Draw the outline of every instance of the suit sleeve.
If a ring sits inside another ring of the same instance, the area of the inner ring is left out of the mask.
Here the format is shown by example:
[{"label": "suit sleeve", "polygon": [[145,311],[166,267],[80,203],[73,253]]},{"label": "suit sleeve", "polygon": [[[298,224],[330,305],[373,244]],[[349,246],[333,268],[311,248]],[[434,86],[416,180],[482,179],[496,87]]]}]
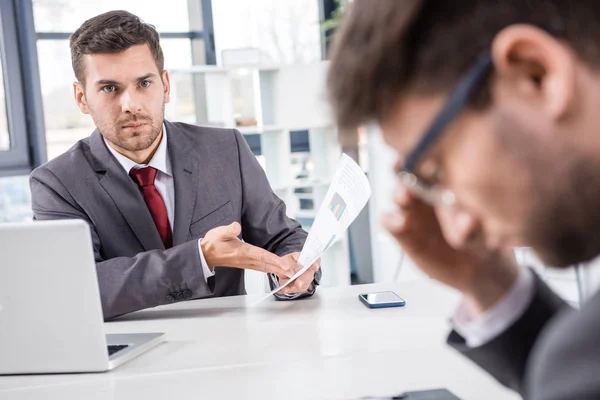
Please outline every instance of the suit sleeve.
[{"label": "suit sleeve", "polygon": [[448,338],[448,344],[463,354],[488,372],[501,383],[523,395],[525,390],[524,379],[527,365],[532,349],[535,345],[540,333],[558,311],[568,305],[534,274],[535,286],[535,293],[529,306],[521,317],[514,322],[507,330],[492,340],[479,347],[467,347],[466,340],[455,331],[451,332]]},{"label": "suit sleeve", "polygon": [[154,250],[140,253],[132,257],[120,257],[104,260],[101,254],[102,245],[94,225],[86,213],[77,203],[54,173],[41,166],[30,175],[30,184],[32,196],[32,207],[35,220],[78,219],[86,221],[90,226],[104,318],[107,319],[135,311],[186,299],[208,296],[214,291],[210,286],[211,280],[207,283],[203,275],[197,241],[191,241],[167,250]]},{"label": "suit sleeve", "polygon": [[[297,221],[287,217],[285,204],[272,190],[265,173],[239,131],[233,130],[238,148],[240,172],[241,176],[243,197],[242,202],[242,234],[245,241],[251,244],[265,249],[280,256],[295,252],[300,252],[307,236],[305,232]],[[315,275],[315,279],[306,293],[291,295],[284,295],[276,294],[277,299],[292,299],[313,295],[321,277],[321,269]],[[270,276],[269,282],[272,288],[278,287],[277,277]]]}]

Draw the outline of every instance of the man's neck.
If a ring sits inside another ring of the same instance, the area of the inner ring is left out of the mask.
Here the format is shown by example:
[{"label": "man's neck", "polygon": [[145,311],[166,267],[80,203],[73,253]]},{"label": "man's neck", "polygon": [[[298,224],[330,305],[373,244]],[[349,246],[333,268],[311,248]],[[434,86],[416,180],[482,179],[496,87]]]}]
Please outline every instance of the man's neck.
[{"label": "man's neck", "polygon": [[163,128],[160,133],[150,147],[144,150],[138,151],[128,151],[116,145],[109,141],[108,140],[108,144],[116,151],[125,157],[131,160],[137,164],[148,164],[156,152],[162,140],[163,134]]}]

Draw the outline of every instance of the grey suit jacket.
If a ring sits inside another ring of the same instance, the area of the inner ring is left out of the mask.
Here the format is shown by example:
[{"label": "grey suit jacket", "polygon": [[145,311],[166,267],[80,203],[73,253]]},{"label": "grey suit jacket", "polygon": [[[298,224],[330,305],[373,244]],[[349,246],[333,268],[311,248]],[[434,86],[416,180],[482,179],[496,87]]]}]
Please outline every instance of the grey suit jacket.
[{"label": "grey suit jacket", "polygon": [[[204,279],[197,241],[212,228],[237,221],[242,225],[242,240],[281,256],[301,250],[307,235],[297,222],[286,217],[286,206],[272,191],[263,171],[239,131],[201,127],[165,121],[168,138],[168,147],[174,179],[175,205],[172,249],[165,249],[139,188],[108,150],[98,130],[76,144],[67,152],[33,171],[30,177],[34,218],[38,220],[77,218],[87,221],[91,230],[104,316],[108,318],[146,308],[183,300],[216,296],[244,295],[244,271],[237,268],[215,268],[215,277]],[[308,293],[313,294],[320,275],[320,270]],[[285,299],[301,296],[279,296]]]},{"label": "grey suit jacket", "polygon": [[518,320],[505,332],[490,342],[478,348],[468,348],[463,338],[454,331],[447,340],[450,344],[486,370],[503,384],[519,392],[525,399],[546,400],[570,399],[577,400],[600,399],[600,292],[591,298],[580,310],[573,310],[554,293],[536,276],[536,292],[532,302],[522,317]]}]

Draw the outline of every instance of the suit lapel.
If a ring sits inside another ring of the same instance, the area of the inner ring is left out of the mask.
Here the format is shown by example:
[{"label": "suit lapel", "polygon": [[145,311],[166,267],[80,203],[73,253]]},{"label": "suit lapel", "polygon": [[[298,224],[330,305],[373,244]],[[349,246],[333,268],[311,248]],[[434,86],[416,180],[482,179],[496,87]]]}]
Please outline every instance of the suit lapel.
[{"label": "suit lapel", "polygon": [[108,193],[145,250],[164,249],[164,245],[162,241],[149,211],[145,203],[142,195],[138,187],[109,152],[99,131],[97,130],[92,134],[90,144],[92,152],[95,159],[93,165],[96,172],[105,172],[99,181],[101,185]]},{"label": "suit lapel", "polygon": [[182,244],[191,238],[190,229],[191,224],[201,219],[212,212],[227,201],[229,197],[227,192],[220,183],[227,160],[222,160],[218,155],[218,148],[211,147],[211,143],[205,143],[202,137],[195,137],[193,141],[188,135],[203,135],[197,131],[186,131],[180,127],[165,120],[168,136],[168,147],[174,180],[175,194],[175,218],[173,234],[174,245]]},{"label": "suit lapel", "polygon": [[165,120],[165,124],[168,134],[168,148],[174,181],[175,199],[175,208],[173,238],[173,245],[181,244],[187,241],[189,233],[189,228],[193,217],[197,194],[200,183],[199,169],[197,157],[193,153],[195,149],[193,143],[187,138],[185,133],[178,127]]}]

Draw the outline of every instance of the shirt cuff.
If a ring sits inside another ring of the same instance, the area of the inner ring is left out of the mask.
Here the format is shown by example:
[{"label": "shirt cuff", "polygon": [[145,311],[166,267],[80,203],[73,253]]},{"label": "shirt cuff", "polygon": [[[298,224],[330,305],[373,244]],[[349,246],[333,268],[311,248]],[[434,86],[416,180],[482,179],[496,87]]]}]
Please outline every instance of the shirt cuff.
[{"label": "shirt cuff", "polygon": [[204,275],[205,283],[207,279],[215,275],[215,272],[210,269],[205,258],[201,247],[201,243],[202,239],[198,239],[198,249],[201,261],[201,263]]},{"label": "shirt cuff", "polygon": [[495,304],[481,316],[474,319],[469,309],[463,300],[452,319],[452,324],[455,331],[463,337],[468,347],[476,347],[481,346],[491,341],[505,331],[516,321],[522,316],[531,302],[534,294],[535,284],[533,277],[533,272],[528,268],[521,268],[518,276],[512,288]]}]

